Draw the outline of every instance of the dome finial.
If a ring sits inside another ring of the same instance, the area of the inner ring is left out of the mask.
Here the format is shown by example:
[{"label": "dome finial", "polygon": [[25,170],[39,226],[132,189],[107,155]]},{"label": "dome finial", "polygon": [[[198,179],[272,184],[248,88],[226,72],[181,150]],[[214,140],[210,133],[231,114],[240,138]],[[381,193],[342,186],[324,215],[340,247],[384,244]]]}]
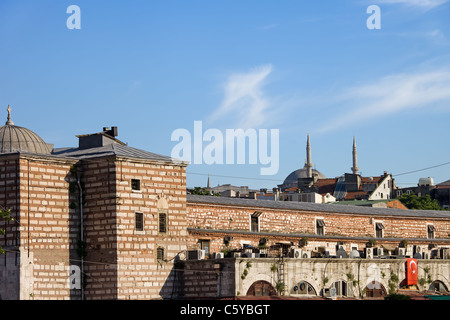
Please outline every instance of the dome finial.
[{"label": "dome finial", "polygon": [[14,125],[13,121],[11,119],[11,108],[9,104],[7,109],[8,113],[7,122],[4,124],[9,125]]}]

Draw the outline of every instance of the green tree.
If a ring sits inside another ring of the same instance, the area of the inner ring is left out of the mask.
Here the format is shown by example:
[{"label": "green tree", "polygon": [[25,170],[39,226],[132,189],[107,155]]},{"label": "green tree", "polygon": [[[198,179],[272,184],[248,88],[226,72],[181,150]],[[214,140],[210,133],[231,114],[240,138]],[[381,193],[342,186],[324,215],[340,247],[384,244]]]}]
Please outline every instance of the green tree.
[{"label": "green tree", "polygon": [[[12,217],[11,219],[10,210],[6,210],[2,208],[0,208],[0,220],[11,221],[14,219]],[[5,234],[5,230],[0,228],[0,234],[3,235]],[[5,252],[0,245],[0,254],[4,254]]]},{"label": "green tree", "polygon": [[402,202],[408,209],[427,210],[442,210],[438,203],[436,199],[431,199],[430,195],[427,195],[419,197],[417,195],[413,194],[407,195],[409,194],[403,194],[398,200]]},{"label": "green tree", "polygon": [[215,193],[211,191],[210,192],[207,188],[201,187],[194,187],[194,189],[190,190],[190,193],[194,195],[209,195],[220,196],[220,194],[219,193]]}]

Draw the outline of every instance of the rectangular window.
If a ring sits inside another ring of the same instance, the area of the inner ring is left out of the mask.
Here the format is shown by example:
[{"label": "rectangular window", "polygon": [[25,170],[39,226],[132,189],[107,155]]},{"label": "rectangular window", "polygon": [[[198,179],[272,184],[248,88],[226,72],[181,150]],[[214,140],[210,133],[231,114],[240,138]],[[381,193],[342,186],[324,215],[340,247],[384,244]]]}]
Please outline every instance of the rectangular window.
[{"label": "rectangular window", "polygon": [[375,222],[375,237],[378,238],[383,238],[383,231],[384,227],[382,223],[381,222],[377,222],[376,224]]},{"label": "rectangular window", "polygon": [[131,186],[133,191],[137,191],[141,190],[140,181],[139,179],[131,179]]},{"label": "rectangular window", "polygon": [[164,248],[158,247],[157,250],[157,261],[160,262],[164,261]]},{"label": "rectangular window", "polygon": [[427,238],[430,239],[434,239],[435,235],[435,227],[432,225],[427,225]]},{"label": "rectangular window", "polygon": [[325,224],[323,219],[316,219],[316,234],[319,235],[324,235],[324,230]]},{"label": "rectangular window", "polygon": [[137,231],[144,231],[144,214],[141,212],[136,212],[134,215],[134,229]]},{"label": "rectangular window", "polygon": [[209,259],[210,253],[210,240],[199,240],[200,244],[200,248],[201,250],[205,250],[205,257],[208,257]]},{"label": "rectangular window", "polygon": [[159,212],[158,217],[158,222],[159,226],[158,227],[159,233],[167,233],[167,213],[165,212]]},{"label": "rectangular window", "polygon": [[254,232],[258,232],[259,226],[259,222],[257,217],[251,217],[251,231]]},{"label": "rectangular window", "polygon": [[255,211],[251,216],[251,231],[254,232],[259,232],[259,218],[262,213],[261,211]]}]

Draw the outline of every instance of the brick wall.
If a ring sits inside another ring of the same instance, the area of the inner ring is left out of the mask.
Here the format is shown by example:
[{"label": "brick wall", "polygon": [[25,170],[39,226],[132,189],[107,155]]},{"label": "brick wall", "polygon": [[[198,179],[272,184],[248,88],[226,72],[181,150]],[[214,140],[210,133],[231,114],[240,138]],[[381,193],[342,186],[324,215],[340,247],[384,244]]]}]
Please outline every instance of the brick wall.
[{"label": "brick wall", "polygon": [[[186,204],[186,178],[185,167],[150,163],[123,159],[116,162],[117,208],[117,243],[118,299],[151,299],[172,296],[178,289],[178,283],[172,270],[174,260],[179,258],[186,248],[187,237]],[[143,231],[136,230],[135,225],[135,213],[143,213]],[[159,225],[159,213],[166,213],[167,232],[161,232]],[[140,181],[140,190],[132,190],[131,182],[132,178]],[[158,248],[164,249],[162,259],[158,259],[157,254]]]},{"label": "brick wall", "polygon": [[85,252],[84,267],[85,277],[83,281],[85,284],[85,295],[86,299],[117,299],[117,242],[116,187],[115,183],[116,173],[114,158],[97,158],[99,159],[82,160],[79,165],[84,196],[83,207]]},{"label": "brick wall", "polygon": [[[220,252],[224,247],[223,237],[230,234],[225,231],[232,230],[234,239],[230,244],[230,248],[236,248],[241,246],[243,241],[248,241],[256,247],[262,237],[267,237],[275,241],[291,241],[297,244],[302,235],[310,237],[309,247],[313,248],[328,243],[327,247],[334,248],[339,240],[349,244],[354,243],[364,247],[368,239],[375,238],[375,223],[380,222],[384,225],[383,238],[376,240],[380,244],[398,245],[401,239],[415,239],[410,244],[416,243],[420,244],[433,242],[427,239],[427,224],[431,223],[436,227],[435,239],[447,240],[446,245],[450,245],[450,218],[403,217],[351,214],[327,212],[318,212],[294,210],[287,210],[259,207],[243,207],[227,205],[208,204],[199,202],[188,202],[187,206],[188,222],[191,237],[188,248],[199,248],[199,240],[204,239],[210,240],[211,252]],[[259,220],[259,233],[250,233],[250,216],[256,211],[262,211]],[[316,218],[322,218],[325,223],[325,231],[324,236],[316,237]]]},{"label": "brick wall", "polygon": [[37,159],[31,156],[20,155],[16,154],[2,157],[0,161],[0,202],[3,207],[11,210],[12,222],[2,223],[7,235],[2,237],[1,244],[7,252],[5,259],[5,269],[6,273],[2,273],[2,278],[7,281],[3,276],[16,278],[20,280],[15,289],[9,286],[9,292],[1,292],[2,297],[16,299],[59,299],[70,298],[69,281],[68,281],[70,261],[70,247],[73,242],[73,234],[69,226],[74,218],[74,211],[69,208],[70,197],[68,188],[69,184],[67,177],[71,165],[70,161],[59,160]]},{"label": "brick wall", "polygon": [[235,282],[236,284],[235,275],[235,262],[230,259],[221,260],[197,260],[199,261],[190,260],[183,263],[181,267],[175,271],[179,274],[178,276],[182,285],[180,297],[187,299],[192,298],[216,298],[231,297],[235,296]]},{"label": "brick wall", "polygon": [[[7,231],[5,236],[0,237],[1,245],[9,252],[4,260],[4,266],[0,271],[0,283],[4,284],[0,290],[1,297],[17,299],[80,299],[81,289],[69,289],[70,265],[81,266],[80,249],[84,248],[86,255],[83,260],[84,293],[86,299],[149,299],[171,296],[178,290],[179,282],[172,270],[175,259],[183,258],[188,236],[186,214],[186,175],[184,166],[175,166],[159,163],[109,157],[77,161],[58,159],[53,157],[43,158],[16,155],[9,157],[2,157],[0,163],[0,204],[11,209],[15,222],[2,222],[2,227]],[[143,231],[135,229],[135,212],[143,213]],[[166,213],[167,230],[162,233],[159,227],[159,212]],[[84,220],[84,244],[79,242],[81,234],[80,220],[82,211]],[[132,190],[131,179],[140,180],[140,190]],[[83,190],[81,203],[77,180],[80,175],[80,184]],[[11,290],[11,282],[6,280],[16,278],[15,290]],[[161,260],[157,258],[158,247],[164,250]]]}]

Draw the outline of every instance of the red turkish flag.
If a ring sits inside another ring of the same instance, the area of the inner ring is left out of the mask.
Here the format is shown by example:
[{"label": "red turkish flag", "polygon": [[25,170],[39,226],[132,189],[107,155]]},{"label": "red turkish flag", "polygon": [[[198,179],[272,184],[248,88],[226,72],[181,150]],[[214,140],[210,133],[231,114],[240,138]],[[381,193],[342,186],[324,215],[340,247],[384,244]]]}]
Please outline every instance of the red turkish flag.
[{"label": "red turkish flag", "polygon": [[417,259],[409,258],[408,258],[406,262],[406,284],[409,285],[413,285],[417,284],[417,280],[418,276],[417,277],[418,272]]}]

